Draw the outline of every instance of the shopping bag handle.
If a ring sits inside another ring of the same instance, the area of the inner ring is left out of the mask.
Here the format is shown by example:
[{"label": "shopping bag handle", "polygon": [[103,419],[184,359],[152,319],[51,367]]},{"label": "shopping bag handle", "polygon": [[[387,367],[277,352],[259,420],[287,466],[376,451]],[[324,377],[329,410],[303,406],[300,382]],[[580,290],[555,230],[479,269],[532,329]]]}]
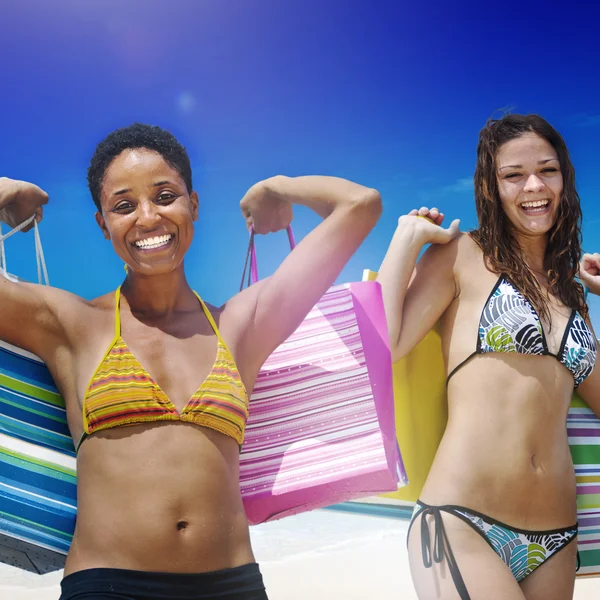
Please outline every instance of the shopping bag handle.
[{"label": "shopping bag handle", "polygon": [[0,221],[0,268],[4,273],[8,274],[6,259],[6,253],[4,245],[4,241],[16,233],[22,230],[33,222],[34,226],[34,233],[36,260],[37,264],[38,284],[50,285],[45,258],[39,232],[38,223],[36,219],[36,214],[35,214],[5,234],[2,234],[2,224]]},{"label": "shopping bag handle", "polygon": [[[247,285],[248,287],[258,281],[258,270],[256,254],[255,238],[255,234],[253,226],[251,226],[249,232],[249,242],[240,287],[240,291],[244,288],[244,284],[246,279],[246,273],[248,273]],[[291,225],[289,225],[286,230],[290,247],[290,251],[294,250],[296,244],[295,239]]]}]

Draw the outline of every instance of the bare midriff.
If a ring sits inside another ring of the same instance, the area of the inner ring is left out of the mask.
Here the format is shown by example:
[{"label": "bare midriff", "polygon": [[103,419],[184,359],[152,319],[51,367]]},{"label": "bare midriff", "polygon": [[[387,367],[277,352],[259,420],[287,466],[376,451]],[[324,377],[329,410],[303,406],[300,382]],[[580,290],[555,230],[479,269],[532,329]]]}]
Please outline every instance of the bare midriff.
[{"label": "bare midriff", "polygon": [[474,357],[455,373],[448,385],[449,418],[447,427],[421,496],[424,503],[440,505],[458,505],[475,510],[517,528],[533,530],[551,530],[576,524],[576,491],[574,470],[568,443],[566,418],[573,390],[573,378],[570,372],[552,356],[528,356],[520,354],[489,354]]},{"label": "bare midriff", "polygon": [[235,441],[211,430],[186,423],[168,422],[117,428],[92,435],[82,443],[78,456],[78,511],[76,531],[65,569],[65,574],[89,568],[114,568],[164,572],[195,573],[208,572],[239,566],[254,561],[250,543],[248,526],[241,498],[239,483],[239,448]]}]

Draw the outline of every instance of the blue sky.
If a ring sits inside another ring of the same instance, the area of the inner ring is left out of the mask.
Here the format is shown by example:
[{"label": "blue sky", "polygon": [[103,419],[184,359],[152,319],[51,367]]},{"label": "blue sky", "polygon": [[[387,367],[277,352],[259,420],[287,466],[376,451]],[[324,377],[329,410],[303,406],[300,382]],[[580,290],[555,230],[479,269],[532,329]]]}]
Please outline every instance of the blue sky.
[{"label": "blue sky", "polygon": [[[340,280],[358,280],[364,267],[378,268],[399,215],[426,202],[435,204],[470,228],[476,223],[471,184],[478,131],[488,117],[507,106],[514,112],[539,112],[563,134],[571,151],[584,211],[584,246],[600,251],[600,217],[595,213],[600,135],[600,52],[597,41],[598,8],[559,10],[544,2],[483,7],[481,2],[425,3],[310,0],[299,2],[212,0],[130,0],[124,3],[111,0],[22,0],[3,7],[2,65],[0,107],[0,174],[32,180],[47,190],[51,197],[42,231],[52,283],[91,298],[117,286],[123,275],[122,266],[94,223],[94,208],[84,183],[87,166],[96,143],[112,129],[136,121],[158,124],[173,131],[188,148],[194,168],[194,182],[201,198],[201,216],[187,264],[190,281],[209,302],[222,303],[238,289],[247,239],[238,204],[245,190],[257,180],[279,173],[290,175],[316,173],[344,176],[381,190],[385,212],[377,227],[346,268]],[[34,274],[33,239],[23,235],[7,244],[10,271],[30,277]],[[260,275],[270,274],[287,251],[284,234],[259,239]],[[299,209],[294,224],[299,238],[318,222],[308,211]],[[594,322],[600,329],[600,301],[593,301]]]}]

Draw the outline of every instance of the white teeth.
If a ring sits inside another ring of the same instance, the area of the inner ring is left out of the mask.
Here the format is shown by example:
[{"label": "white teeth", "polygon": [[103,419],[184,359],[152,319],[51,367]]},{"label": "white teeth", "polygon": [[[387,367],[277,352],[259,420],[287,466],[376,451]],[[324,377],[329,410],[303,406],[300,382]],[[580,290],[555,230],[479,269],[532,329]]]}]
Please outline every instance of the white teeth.
[{"label": "white teeth", "polygon": [[521,207],[525,209],[531,209],[544,207],[548,205],[549,204],[549,200],[542,200],[540,201],[530,202],[526,202],[521,204]]},{"label": "white teeth", "polygon": [[166,234],[168,235],[157,236],[140,240],[134,242],[136,247],[146,249],[151,249],[159,247],[166,244],[174,237],[170,234]]}]

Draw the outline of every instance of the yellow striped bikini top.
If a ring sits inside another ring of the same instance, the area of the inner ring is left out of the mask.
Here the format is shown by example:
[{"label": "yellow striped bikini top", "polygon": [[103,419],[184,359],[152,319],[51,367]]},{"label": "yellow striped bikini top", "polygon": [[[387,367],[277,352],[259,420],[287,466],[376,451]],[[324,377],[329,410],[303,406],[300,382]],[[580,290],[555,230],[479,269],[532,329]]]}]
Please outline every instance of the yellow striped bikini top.
[{"label": "yellow striped bikini top", "polygon": [[216,358],[209,374],[180,412],[134,356],[121,335],[120,312],[120,287],[115,291],[115,335],[103,359],[93,375],[86,391],[83,402],[83,414],[84,432],[77,446],[77,451],[85,438],[98,431],[119,427],[162,421],[182,421],[213,429],[236,440],[240,446],[243,442],[248,413],[248,396],[232,355],[224,341],[210,312],[200,297],[196,294],[204,312],[218,339]]}]

